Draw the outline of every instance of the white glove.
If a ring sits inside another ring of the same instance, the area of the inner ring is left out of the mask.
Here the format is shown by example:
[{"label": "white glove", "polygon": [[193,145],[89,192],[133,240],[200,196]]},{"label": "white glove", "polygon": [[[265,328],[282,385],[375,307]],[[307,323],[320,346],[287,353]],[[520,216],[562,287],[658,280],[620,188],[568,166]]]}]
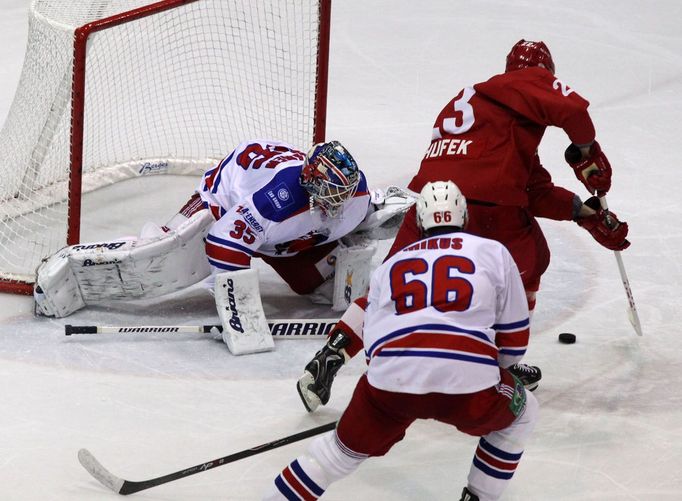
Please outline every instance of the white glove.
[{"label": "white glove", "polygon": [[395,186],[388,186],[385,192],[380,189],[370,189],[371,201],[369,209],[365,218],[354,231],[354,233],[360,232],[372,239],[380,240],[394,238],[401,224],[405,214],[416,201],[417,195],[405,189]]}]

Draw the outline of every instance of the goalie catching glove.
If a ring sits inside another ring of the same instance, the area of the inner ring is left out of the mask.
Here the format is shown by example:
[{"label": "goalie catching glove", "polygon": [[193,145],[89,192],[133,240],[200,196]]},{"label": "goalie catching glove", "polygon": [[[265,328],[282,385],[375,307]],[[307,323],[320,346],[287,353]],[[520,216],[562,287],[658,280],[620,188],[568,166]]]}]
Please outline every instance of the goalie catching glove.
[{"label": "goalie catching glove", "polygon": [[619,221],[616,215],[612,212],[607,211],[602,208],[598,197],[592,197],[584,203],[596,212],[592,215],[576,219],[577,224],[586,229],[592,235],[595,240],[608,249],[616,251],[620,251],[624,250],[630,246],[630,242],[626,238],[628,231],[628,226],[626,222]]},{"label": "goalie catching glove", "polygon": [[388,186],[386,190],[376,189],[370,190],[371,198],[370,207],[366,217],[355,229],[352,235],[358,235],[373,240],[381,240],[394,238],[403,220],[406,213],[416,200],[416,194],[396,186]]},{"label": "goalie catching glove", "polygon": [[601,196],[607,193],[611,186],[612,169],[608,159],[602,151],[598,142],[594,141],[589,147],[580,147],[574,144],[569,145],[565,152],[565,159],[573,170],[578,180],[582,182],[583,184],[591,194],[596,193]]}]

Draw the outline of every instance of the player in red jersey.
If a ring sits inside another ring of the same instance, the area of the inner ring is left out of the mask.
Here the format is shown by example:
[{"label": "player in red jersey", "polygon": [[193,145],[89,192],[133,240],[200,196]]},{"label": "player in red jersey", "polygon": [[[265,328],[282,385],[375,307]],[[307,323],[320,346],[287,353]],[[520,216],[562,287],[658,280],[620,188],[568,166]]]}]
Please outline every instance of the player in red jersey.
[{"label": "player in red jersey", "polygon": [[[534,308],[541,277],[549,265],[550,251],[536,218],[575,221],[590,232],[601,245],[613,250],[623,250],[629,246],[627,223],[619,221],[615,215],[602,210],[598,198],[611,188],[611,167],[595,136],[595,130],[588,111],[589,102],[555,76],[555,64],[545,43],[519,40],[507,56],[506,71],[478,84],[462,89],[440,112],[433,126],[432,140],[417,172],[408,187],[418,193],[427,181],[451,180],[457,184],[469,202],[470,219],[467,232],[500,241],[508,248],[521,273],[530,311]],[[563,128],[571,142],[564,155],[577,177],[593,196],[584,203],[576,193],[554,185],[549,173],[541,164],[537,149],[548,125]],[[306,368],[307,379],[299,383],[299,390],[309,411],[317,402],[306,402],[304,395],[321,393],[322,404],[329,397],[330,371],[316,370],[327,363],[318,359],[323,349]],[[361,303],[351,306],[340,324],[349,340],[342,342],[346,356],[353,356],[360,348],[352,333],[361,316]],[[390,251],[389,256],[419,238],[413,209],[406,216]],[[541,375],[537,367],[518,365],[514,370],[530,389],[536,387]]]},{"label": "player in red jersey", "polygon": [[[603,195],[609,190],[611,182],[611,167],[595,138],[595,130],[587,109],[589,103],[554,75],[555,65],[545,43],[521,40],[512,49],[507,58],[506,71],[486,81],[464,89],[444,107],[435,121],[431,142],[418,172],[409,185],[410,190],[420,191],[425,182],[448,179],[456,183],[470,202],[471,219],[468,232],[500,241],[510,250],[522,274],[530,308],[534,306],[541,276],[549,264],[549,249],[535,218],[542,217],[557,220],[574,220],[582,223],[597,212],[591,203],[585,205],[575,193],[554,185],[549,174],[540,163],[537,149],[547,126],[563,128],[571,142],[565,156],[579,179],[591,194]],[[615,228],[607,227],[604,214],[599,215],[605,231],[592,231],[592,235],[603,245],[613,250],[622,250],[628,247],[626,222]],[[418,231],[411,218],[406,218],[389,255],[418,238]]]}]

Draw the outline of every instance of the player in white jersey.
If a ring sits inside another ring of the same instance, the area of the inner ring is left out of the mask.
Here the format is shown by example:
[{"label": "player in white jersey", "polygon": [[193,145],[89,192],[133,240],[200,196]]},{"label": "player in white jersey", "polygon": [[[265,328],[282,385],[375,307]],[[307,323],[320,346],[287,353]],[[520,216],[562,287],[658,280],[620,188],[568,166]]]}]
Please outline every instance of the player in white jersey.
[{"label": "player in white jersey", "polygon": [[501,243],[462,232],[467,220],[466,201],[454,184],[449,182],[426,183],[417,202],[417,219],[425,238],[403,249],[384,262],[372,275],[362,335],[368,366],[335,430],[315,439],[305,453],[289,465],[276,478],[265,500],[309,500],[319,498],[331,483],[349,475],[367,458],[386,454],[416,419],[434,419],[454,426],[463,432],[480,438],[461,500],[485,501],[498,499],[515,471],[536,420],[538,407],[536,399],[506,368],[520,360],[525,352],[529,334],[528,308],[524,288],[517,268],[507,249]]},{"label": "player in white jersey", "polygon": [[274,141],[248,141],[240,144],[233,152],[205,174],[198,190],[202,208],[208,208],[216,220],[206,236],[206,253],[213,272],[232,271],[250,268],[251,257],[261,257],[276,270],[295,292],[302,294],[310,293],[330,276],[333,271],[334,259],[330,257],[339,239],[354,230],[367,215],[370,197],[365,177],[348,151],[337,141],[316,145],[308,155],[285,143]]}]

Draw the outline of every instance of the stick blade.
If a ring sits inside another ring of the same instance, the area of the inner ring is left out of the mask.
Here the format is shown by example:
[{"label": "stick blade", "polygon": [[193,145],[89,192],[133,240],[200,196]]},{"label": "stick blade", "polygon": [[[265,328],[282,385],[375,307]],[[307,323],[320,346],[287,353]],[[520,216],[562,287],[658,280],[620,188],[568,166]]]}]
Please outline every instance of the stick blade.
[{"label": "stick blade", "polygon": [[639,322],[639,317],[636,310],[631,306],[628,310],[628,316],[629,320],[635,331],[638,336],[643,336],[643,334],[640,321]]},{"label": "stick blade", "polygon": [[114,475],[101,465],[97,459],[86,449],[80,449],[78,453],[78,458],[80,463],[84,468],[87,471],[104,486],[117,493],[121,493],[124,482],[124,480]]}]

